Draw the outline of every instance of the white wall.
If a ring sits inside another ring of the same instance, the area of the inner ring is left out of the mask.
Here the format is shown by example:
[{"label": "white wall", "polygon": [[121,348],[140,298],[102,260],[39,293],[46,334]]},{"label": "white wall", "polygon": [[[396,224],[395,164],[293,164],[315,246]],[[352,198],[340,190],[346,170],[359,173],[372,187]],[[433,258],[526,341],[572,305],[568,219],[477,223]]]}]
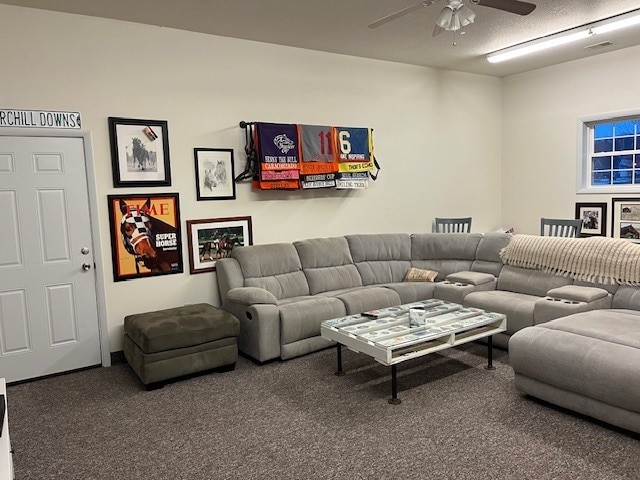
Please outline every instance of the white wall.
[{"label": "white wall", "polygon": [[[115,193],[180,192],[185,270],[189,272],[184,222],[189,219],[251,215],[255,244],[354,233],[430,231],[433,216],[473,216],[473,231],[491,231],[501,224],[501,81],[494,78],[309,51],[143,25],[0,5],[0,108],[81,111],[84,127],[92,133],[101,236],[111,352],[121,350],[124,315],[198,302],[220,303],[214,273],[173,275],[113,283],[106,195]],[[196,202],[193,147],[235,148],[236,174],[244,168],[243,131],[237,126],[240,120],[374,127],[377,156],[383,167],[379,179],[363,192],[253,192],[248,183],[237,185],[237,200]],[[172,176],[171,188],[113,189],[107,121],[108,116],[168,120]]]},{"label": "white wall", "polygon": [[577,163],[577,121],[582,116],[622,111],[640,108],[637,80],[640,74],[640,47],[633,47],[506,78],[503,87],[503,100],[504,104],[503,125],[502,207],[504,224],[514,226],[517,233],[539,234],[539,217],[574,218],[575,202],[606,202],[608,206],[608,223],[606,233],[610,236],[611,198],[617,195],[576,193]]}]

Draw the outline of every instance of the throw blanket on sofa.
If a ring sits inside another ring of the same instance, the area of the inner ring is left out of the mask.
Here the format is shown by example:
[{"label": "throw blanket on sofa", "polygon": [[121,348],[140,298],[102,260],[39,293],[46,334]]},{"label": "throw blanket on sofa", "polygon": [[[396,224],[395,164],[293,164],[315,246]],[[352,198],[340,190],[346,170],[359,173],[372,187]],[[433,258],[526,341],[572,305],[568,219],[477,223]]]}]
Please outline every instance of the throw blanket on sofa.
[{"label": "throw blanket on sofa", "polygon": [[557,275],[568,276],[577,280],[610,284],[640,285],[640,245],[626,240],[601,237],[577,238],[551,237],[528,235],[515,235],[507,246],[499,253],[504,264],[543,271]]}]

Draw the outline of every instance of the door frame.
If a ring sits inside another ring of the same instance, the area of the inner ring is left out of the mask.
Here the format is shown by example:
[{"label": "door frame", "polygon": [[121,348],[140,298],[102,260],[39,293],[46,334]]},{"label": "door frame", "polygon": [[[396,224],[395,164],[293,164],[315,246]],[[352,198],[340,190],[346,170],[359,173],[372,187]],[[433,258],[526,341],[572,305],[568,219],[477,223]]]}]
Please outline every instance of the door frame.
[{"label": "door frame", "polygon": [[106,302],[106,288],[104,275],[105,271],[102,260],[103,251],[100,239],[99,217],[96,175],[92,150],[91,132],[84,130],[75,130],[31,128],[0,128],[0,136],[33,137],[55,137],[78,138],[82,139],[85,159],[86,180],[88,196],[88,202],[90,218],[90,227],[92,239],[93,259],[95,268],[93,269],[95,280],[97,307],[99,338],[101,352],[102,366],[107,367],[111,365],[111,361]]}]

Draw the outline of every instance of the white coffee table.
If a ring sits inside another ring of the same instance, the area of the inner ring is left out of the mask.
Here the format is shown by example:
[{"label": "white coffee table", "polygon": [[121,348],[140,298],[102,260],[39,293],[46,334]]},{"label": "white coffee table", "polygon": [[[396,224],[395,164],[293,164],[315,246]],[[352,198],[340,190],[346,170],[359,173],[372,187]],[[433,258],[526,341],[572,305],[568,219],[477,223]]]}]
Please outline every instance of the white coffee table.
[{"label": "white coffee table", "polygon": [[492,370],[492,335],[506,330],[507,316],[474,308],[466,308],[457,304],[436,299],[432,299],[328,320],[321,324],[321,335],[325,338],[337,342],[338,367],[336,375],[343,375],[342,360],[342,344],[353,351],[369,355],[384,366],[391,366],[392,380],[392,396],[388,403],[397,404],[402,402],[397,396],[397,378],[396,365],[401,362],[483,338],[487,338],[488,346],[488,363],[485,368]]}]

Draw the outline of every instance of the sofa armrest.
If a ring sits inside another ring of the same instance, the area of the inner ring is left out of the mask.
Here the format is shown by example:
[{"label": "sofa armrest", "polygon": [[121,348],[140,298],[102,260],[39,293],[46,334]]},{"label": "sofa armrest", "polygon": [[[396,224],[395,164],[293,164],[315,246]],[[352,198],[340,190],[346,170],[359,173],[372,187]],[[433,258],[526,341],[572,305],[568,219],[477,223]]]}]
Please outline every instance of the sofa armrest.
[{"label": "sofa armrest", "polygon": [[495,281],[496,277],[493,275],[488,273],[469,271],[462,271],[447,275],[446,280],[452,283],[458,283],[460,284],[476,286]]},{"label": "sofa armrest", "polygon": [[470,293],[478,291],[496,290],[497,280],[495,276],[487,273],[467,271],[462,271],[453,274],[449,274],[444,281],[436,284],[434,291],[434,297],[443,300],[455,303],[462,304],[465,297]]},{"label": "sofa armrest", "polygon": [[238,337],[238,350],[259,362],[263,362],[280,357],[280,340],[281,334],[278,302],[275,296],[268,291],[258,287],[240,287],[229,290],[222,308],[240,320],[240,333]]},{"label": "sofa armrest", "polygon": [[552,289],[547,292],[548,297],[572,301],[589,303],[608,296],[608,292],[602,288],[573,285],[564,286]]},{"label": "sofa armrest", "polygon": [[599,309],[610,309],[612,302],[612,295],[604,289],[599,288],[574,285],[567,285],[549,290],[547,296],[540,299],[534,304],[534,323],[535,325],[575,313]]},{"label": "sofa armrest", "polygon": [[216,277],[221,300],[221,304],[225,302],[228,293],[231,289],[243,287],[244,283],[244,277],[239,263],[235,258],[227,257],[216,260]]},{"label": "sofa armrest", "polygon": [[225,303],[233,303],[237,305],[243,305],[247,306],[257,304],[268,304],[277,305],[278,301],[276,297],[271,293],[264,289],[256,287],[241,287],[237,288],[233,288],[227,292]]}]

